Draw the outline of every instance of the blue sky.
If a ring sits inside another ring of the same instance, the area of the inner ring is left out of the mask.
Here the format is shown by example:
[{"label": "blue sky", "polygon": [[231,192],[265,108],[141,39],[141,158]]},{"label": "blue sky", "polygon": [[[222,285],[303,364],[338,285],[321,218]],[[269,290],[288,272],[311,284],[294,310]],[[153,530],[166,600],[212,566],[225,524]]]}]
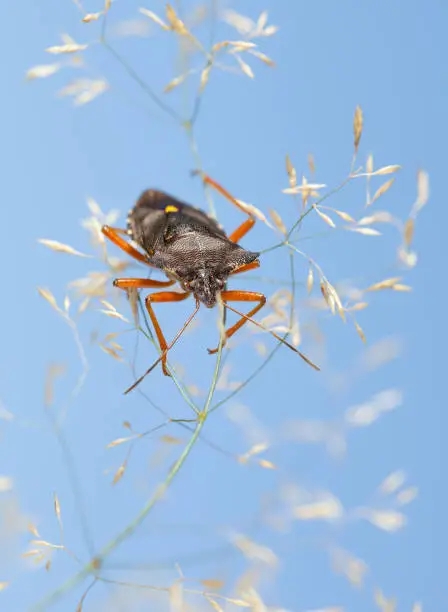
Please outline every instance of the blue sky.
[{"label": "blue sky", "polygon": [[[413,601],[422,601],[424,610],[444,610],[448,603],[441,587],[447,538],[444,481],[446,415],[443,409],[445,329],[444,243],[448,216],[443,201],[447,130],[446,3],[341,2],[229,2],[229,7],[256,20],[265,8],[279,31],[274,36],[254,40],[277,64],[272,69],[251,57],[255,78],[218,71],[212,73],[194,129],[203,168],[238,197],[264,210],[277,209],[289,226],[297,218],[298,204],[281,190],[288,186],[284,158],[289,153],[299,176],[308,175],[307,155],[315,155],[316,182],[335,187],[347,176],[353,150],[352,118],[357,104],[364,110],[364,125],[358,164],[372,152],[375,166],[402,165],[394,185],[374,206],[405,220],[416,197],[416,172],[423,167],[430,175],[430,202],[417,218],[414,245],[420,261],[402,281],[413,286],[413,293],[381,292],[372,295],[371,305],[357,317],[372,347],[385,340],[401,355],[371,373],[363,367],[364,349],[352,325],[322,314],[314,315],[304,305],[307,265],[295,257],[299,314],[303,330],[303,350],[322,359],[323,370],[318,375],[284,347],[253,383],[209,418],[204,437],[229,453],[242,454],[264,434],[274,446],[264,454],[279,470],[245,466],[199,440],[163,504],[156,507],[140,530],[110,557],[105,575],[114,579],[166,585],[175,578],[174,562],[191,578],[225,578],[230,586],[245,566],[242,556],[227,546],[222,531],[232,528],[273,549],[281,561],[276,577],[261,589],[270,605],[298,611],[345,605],[347,610],[374,610],[372,590],[377,586],[398,598],[399,610],[411,610]],[[101,262],[51,252],[36,241],[40,238],[56,239],[86,253],[93,251],[80,220],[90,215],[85,200],[92,196],[104,211],[119,209],[121,222],[143,188],[157,187],[206,209],[207,203],[200,182],[189,175],[196,163],[184,131],[154,105],[99,44],[85,52],[89,78],[106,77],[111,89],[89,104],[78,107],[55,93],[85,72],[67,68],[46,79],[27,82],[23,76],[30,67],[56,60],[43,51],[67,32],[79,43],[98,39],[99,24],[82,24],[74,2],[13,3],[0,23],[4,90],[0,103],[2,134],[3,283],[0,404],[15,417],[0,420],[0,475],[12,478],[13,489],[0,494],[0,580],[12,582],[0,595],[3,610],[25,610],[77,571],[77,564],[57,550],[51,570],[31,569],[18,557],[28,546],[27,521],[34,521],[43,539],[57,541],[58,529],[53,510],[53,492],[60,498],[66,543],[85,561],[89,558],[89,539],[98,551],[131,521],[180,453],[183,446],[159,442],[160,433],[188,440],[189,432],[173,425],[136,445],[123,480],[112,488],[109,481],[127,453],[125,446],[105,450],[109,441],[127,434],[121,423],[127,419],[137,431],[147,431],[165,420],[141,394],[121,395],[132,380],[130,369],[103,353],[89,335],[124,330],[123,322],[98,314],[99,303],[80,318],[78,327],[90,366],[84,388],[68,410],[63,433],[79,479],[80,492],[74,491],[66,460],[42,405],[47,364],[64,362],[67,373],[56,383],[54,413],[60,412],[81,370],[71,331],[36,291],[47,286],[62,303],[69,282],[103,266]],[[348,509],[366,505],[384,476],[398,469],[405,469],[409,484],[419,486],[419,497],[403,510],[409,518],[406,528],[390,535],[361,520],[339,524],[295,521],[280,533],[261,520],[263,501],[275,499],[286,484],[333,492]],[[316,215],[303,226],[298,245],[318,262],[332,282],[349,281],[363,287],[401,272],[396,267],[397,233],[390,226],[378,226],[384,235],[371,237],[329,228]],[[340,423],[345,410],[391,387],[403,391],[403,404],[368,428],[350,431],[345,457],[334,459],[321,446],[285,442],[285,423],[311,419]],[[180,70],[174,37],[150,24],[150,36],[117,39],[115,46],[158,93]],[[181,341],[171,359],[184,367],[187,382],[207,391],[215,363],[204,349],[216,342],[215,314],[204,312],[198,326]],[[289,256],[283,248],[263,256],[260,274],[236,280],[234,286],[271,293],[278,287],[268,279],[289,280]],[[331,570],[327,549],[332,543],[365,560],[370,569],[363,589],[356,589]],[[144,391],[173,418],[192,418],[173,384],[157,370],[144,382]],[[260,361],[248,332],[230,353],[230,380],[244,380]],[[133,607],[121,602],[121,591],[99,583],[86,599],[85,610],[110,609],[112,596],[116,610],[138,610],[143,605],[132,588]],[[325,203],[358,217],[364,214],[365,185],[358,179]],[[168,336],[173,336],[193,307],[191,301],[159,310]],[[260,222],[242,243],[249,249],[264,250],[279,240]],[[110,15],[110,26],[139,16],[139,2],[116,2]],[[242,219],[222,198],[213,198],[221,222],[230,232]],[[75,609],[86,585],[71,590],[53,608],[62,611]],[[141,337],[138,349],[138,372],[148,366],[156,351]],[[317,319],[326,337],[324,353],[314,348],[308,325]],[[185,111],[184,87],[163,97],[179,111]],[[215,28],[215,41],[241,37],[221,21]],[[259,422],[243,427],[230,417],[247,411]],[[131,360],[137,336],[128,333],[123,340]],[[197,33],[206,45],[211,32],[208,20]],[[143,5],[162,16],[163,2],[150,1]],[[89,537],[81,527],[79,501],[84,505]],[[88,3],[87,11],[101,10],[100,4]],[[271,349],[275,341],[256,335]],[[389,177],[375,177],[374,189]],[[120,311],[129,316],[128,306],[122,300]],[[181,2],[186,12],[197,3]]]}]

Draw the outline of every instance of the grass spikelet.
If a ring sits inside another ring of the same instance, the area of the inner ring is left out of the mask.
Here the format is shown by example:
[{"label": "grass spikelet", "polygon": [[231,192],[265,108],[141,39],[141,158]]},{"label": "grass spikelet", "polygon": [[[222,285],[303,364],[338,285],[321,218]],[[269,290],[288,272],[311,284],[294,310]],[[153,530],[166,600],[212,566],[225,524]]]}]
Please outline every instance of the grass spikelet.
[{"label": "grass spikelet", "polygon": [[51,54],[71,54],[80,52],[85,50],[89,47],[87,44],[67,43],[68,44],[52,46],[47,48],[46,51]]},{"label": "grass spikelet", "polygon": [[396,496],[396,502],[401,506],[407,505],[413,501],[417,497],[418,493],[418,487],[410,487],[398,492]]},{"label": "grass spikelet", "polygon": [[26,79],[29,80],[44,78],[51,76],[60,70],[61,65],[57,63],[52,64],[47,64],[37,65],[29,69],[26,74]]},{"label": "grass spikelet", "polygon": [[72,247],[68,245],[54,240],[44,239],[39,239],[38,241],[39,243],[56,252],[59,252],[86,258],[91,257],[90,255],[87,255],[78,251]]},{"label": "grass spikelet", "polygon": [[324,220],[326,224],[333,228],[337,227],[336,226],[332,219],[327,215],[320,210],[315,204],[313,207],[314,209],[320,217]]},{"label": "grass spikelet", "polygon": [[414,220],[410,217],[406,222],[404,228],[403,237],[404,235],[404,243],[406,247],[410,247],[411,244],[413,239],[414,233]]},{"label": "grass spikelet", "polygon": [[140,7],[139,12],[144,15],[150,19],[155,23],[165,30],[169,30],[170,28],[161,18],[152,11],[149,10],[145,8],[141,8]]},{"label": "grass spikelet", "polygon": [[366,343],[367,342],[366,337],[363,330],[359,324],[355,321],[353,321],[355,328],[359,336],[363,342],[364,343]]},{"label": "grass spikelet", "polygon": [[308,272],[307,281],[307,291],[308,295],[310,295],[312,291],[314,282],[314,275],[312,266],[311,265]]},{"label": "grass spikelet", "polygon": [[272,220],[275,226],[280,232],[281,233],[286,236],[287,232],[286,226],[285,225],[280,215],[277,211],[273,209],[269,209],[269,213]]},{"label": "grass spikelet", "polygon": [[289,155],[286,155],[286,168],[289,180],[289,183],[291,188],[295,188],[297,185],[297,174],[295,169],[290,159]]},{"label": "grass spikelet", "polygon": [[373,197],[369,203],[369,205],[373,204],[375,201],[379,199],[382,195],[388,191],[393,184],[396,178],[392,178],[384,183],[378,188]]},{"label": "grass spikelet", "polygon": [[380,232],[372,228],[364,227],[345,227],[345,229],[351,231],[367,236],[380,236],[381,234]]},{"label": "grass spikelet", "polygon": [[397,531],[403,528],[406,523],[406,516],[402,513],[392,510],[383,510],[369,509],[365,511],[365,518],[375,526],[384,531],[393,532]]},{"label": "grass spikelet", "polygon": [[112,483],[112,485],[116,485],[122,478],[125,472],[127,465],[127,460],[125,460],[122,465],[118,468],[114,475]]},{"label": "grass spikelet", "polygon": [[55,297],[53,295],[50,290],[43,288],[38,287],[37,289],[39,293],[56,311],[61,312],[62,312],[58,305],[57,304]]},{"label": "grass spikelet", "polygon": [[401,277],[393,277],[391,278],[385,279],[368,287],[368,288],[364,290],[367,292],[372,292],[386,289],[390,289],[398,283],[401,279]]},{"label": "grass spikelet", "polygon": [[237,54],[235,54],[235,58],[240,67],[242,72],[247,76],[252,79],[254,78],[254,74],[252,69],[247,62],[246,62]]},{"label": "grass spikelet", "polygon": [[406,475],[403,470],[397,470],[388,475],[380,485],[379,488],[380,493],[384,495],[390,495],[395,492],[402,487],[406,479]]},{"label": "grass spikelet", "polygon": [[354,138],[354,142],[355,156],[357,153],[362,133],[363,127],[363,115],[361,107],[358,105],[355,110],[353,125]]},{"label": "grass spikelet", "polygon": [[93,22],[94,21],[98,21],[98,20],[103,14],[103,12],[98,12],[94,13],[89,13],[85,15],[82,19],[82,22],[87,23]]},{"label": "grass spikelet", "polygon": [[365,562],[346,551],[341,549],[336,549],[331,552],[332,564],[334,571],[345,576],[354,588],[363,586],[364,580],[369,568]]}]

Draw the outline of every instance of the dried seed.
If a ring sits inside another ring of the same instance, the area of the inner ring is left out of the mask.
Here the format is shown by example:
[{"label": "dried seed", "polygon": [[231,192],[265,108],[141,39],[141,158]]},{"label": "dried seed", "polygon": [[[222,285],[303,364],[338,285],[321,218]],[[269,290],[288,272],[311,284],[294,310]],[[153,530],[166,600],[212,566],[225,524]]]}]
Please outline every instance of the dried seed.
[{"label": "dried seed", "polygon": [[404,243],[408,248],[411,244],[413,239],[414,231],[414,220],[410,217],[406,222],[404,228]]},{"label": "dried seed", "polygon": [[54,251],[73,255],[83,257],[92,257],[89,255],[83,254],[70,246],[54,240],[42,239],[38,239],[38,242],[49,248]]},{"label": "dried seed", "polygon": [[387,192],[394,182],[395,181],[395,177],[383,183],[379,188],[378,188],[370,202],[369,205],[373,204],[377,199]]},{"label": "dried seed", "polygon": [[319,210],[319,209],[315,204],[313,207],[314,209],[317,213],[330,227],[335,228],[336,226],[332,219],[327,215]]},{"label": "dried seed", "polygon": [[60,64],[45,64],[41,65],[37,65],[29,69],[26,74],[26,79],[31,80],[38,78],[46,78],[58,72],[60,68]]},{"label": "dried seed", "polygon": [[354,142],[355,152],[357,152],[362,133],[363,125],[363,115],[361,107],[358,105],[355,110],[354,120],[353,124],[354,138]]}]

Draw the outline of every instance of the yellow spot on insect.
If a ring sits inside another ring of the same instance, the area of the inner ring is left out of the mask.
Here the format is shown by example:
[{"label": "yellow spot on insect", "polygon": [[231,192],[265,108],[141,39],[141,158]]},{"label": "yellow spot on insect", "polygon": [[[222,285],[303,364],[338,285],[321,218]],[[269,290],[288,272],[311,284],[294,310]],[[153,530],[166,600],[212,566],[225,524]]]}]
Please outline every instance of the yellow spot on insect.
[{"label": "yellow spot on insect", "polygon": [[175,206],[171,205],[169,205],[165,207],[165,212],[168,213],[174,212],[178,212],[179,209]]}]

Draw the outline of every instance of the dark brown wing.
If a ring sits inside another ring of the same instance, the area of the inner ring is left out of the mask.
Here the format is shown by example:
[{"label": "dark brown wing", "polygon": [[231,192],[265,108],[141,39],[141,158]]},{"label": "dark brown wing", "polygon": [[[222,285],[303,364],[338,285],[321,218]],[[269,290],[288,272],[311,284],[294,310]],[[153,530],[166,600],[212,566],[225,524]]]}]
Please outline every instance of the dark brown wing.
[{"label": "dark brown wing", "polygon": [[222,227],[213,219],[203,211],[181,201],[161,191],[149,189],[142,193],[133,209],[129,212],[127,222],[129,235],[148,252],[156,250],[165,233],[169,213],[179,213],[178,218],[182,218],[184,224],[205,227],[209,233],[225,237],[226,235]]}]

